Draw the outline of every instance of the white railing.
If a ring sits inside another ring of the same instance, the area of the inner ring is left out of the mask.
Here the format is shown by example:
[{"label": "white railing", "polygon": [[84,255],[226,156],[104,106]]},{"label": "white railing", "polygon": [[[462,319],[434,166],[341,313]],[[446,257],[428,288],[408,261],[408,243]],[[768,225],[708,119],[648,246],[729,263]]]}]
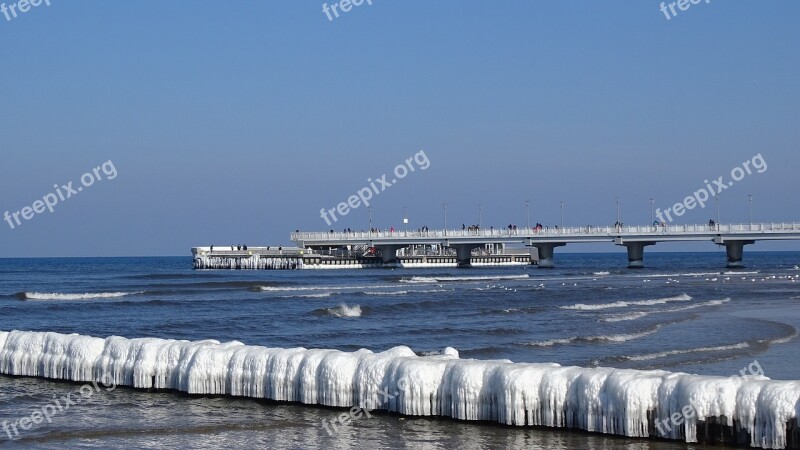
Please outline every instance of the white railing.
[{"label": "white railing", "polygon": [[439,239],[476,237],[499,238],[519,238],[551,236],[614,236],[637,235],[725,234],[732,233],[781,233],[800,232],[800,223],[791,223],[690,225],[644,226],[597,226],[553,228],[483,229],[475,230],[465,229],[414,231],[399,230],[391,231],[315,232],[296,232],[291,234],[291,241],[313,241],[317,240],[336,241],[362,241],[366,239],[406,238],[423,240],[427,238],[435,238]]}]

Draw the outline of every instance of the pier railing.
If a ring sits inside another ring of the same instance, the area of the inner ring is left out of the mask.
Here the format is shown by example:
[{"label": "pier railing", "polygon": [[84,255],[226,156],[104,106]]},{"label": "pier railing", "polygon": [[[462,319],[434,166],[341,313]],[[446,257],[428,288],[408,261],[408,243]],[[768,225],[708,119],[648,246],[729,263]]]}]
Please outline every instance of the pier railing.
[{"label": "pier railing", "polygon": [[332,232],[295,232],[291,234],[292,241],[336,240],[360,240],[378,238],[444,238],[459,237],[518,238],[550,236],[600,236],[645,235],[659,234],[664,235],[699,234],[763,233],[800,232],[800,223],[786,223],[728,224],[679,225],[611,226],[560,227],[525,228],[509,229],[463,229],[429,230],[422,231],[416,230]]}]

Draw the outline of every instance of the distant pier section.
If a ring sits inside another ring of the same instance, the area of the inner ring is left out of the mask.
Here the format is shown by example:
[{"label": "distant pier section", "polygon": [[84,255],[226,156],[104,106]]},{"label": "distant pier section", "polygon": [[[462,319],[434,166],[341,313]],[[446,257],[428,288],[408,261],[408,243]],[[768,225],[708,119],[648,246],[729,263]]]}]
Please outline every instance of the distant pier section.
[{"label": "distant pier section", "polygon": [[703,225],[677,225],[557,227],[551,228],[543,227],[515,229],[468,229],[446,230],[356,232],[293,232],[290,239],[301,248],[314,249],[329,249],[353,246],[365,246],[376,249],[386,265],[398,260],[401,249],[416,246],[432,246],[451,249],[455,253],[458,266],[473,266],[474,251],[493,245],[517,244],[532,249],[531,254],[541,268],[554,267],[554,249],[569,244],[607,242],[626,247],[630,268],[644,267],[644,248],[660,242],[699,241],[710,241],[726,248],[727,266],[733,268],[742,267],[744,246],[760,241],[800,240],[800,223],[728,224],[711,223]]}]

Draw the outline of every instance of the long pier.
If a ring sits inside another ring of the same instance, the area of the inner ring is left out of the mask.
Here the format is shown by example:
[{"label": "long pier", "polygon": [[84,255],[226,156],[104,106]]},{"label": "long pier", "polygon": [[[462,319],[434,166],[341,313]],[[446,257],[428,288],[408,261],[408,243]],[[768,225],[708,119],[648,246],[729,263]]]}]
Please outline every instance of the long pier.
[{"label": "long pier", "polygon": [[542,268],[554,267],[554,249],[568,244],[608,242],[627,248],[629,268],[644,267],[644,248],[660,242],[701,241],[710,241],[726,248],[727,256],[727,266],[731,268],[742,267],[744,246],[760,241],[791,240],[800,239],[800,223],[761,223],[755,224],[656,225],[642,226],[605,226],[505,229],[463,229],[411,231],[293,232],[290,239],[299,247],[314,250],[359,246],[365,246],[379,250],[383,263],[391,263],[397,261],[397,251],[408,246],[433,245],[455,249],[458,266],[469,266],[473,250],[492,244],[521,244],[538,250],[538,266]]}]

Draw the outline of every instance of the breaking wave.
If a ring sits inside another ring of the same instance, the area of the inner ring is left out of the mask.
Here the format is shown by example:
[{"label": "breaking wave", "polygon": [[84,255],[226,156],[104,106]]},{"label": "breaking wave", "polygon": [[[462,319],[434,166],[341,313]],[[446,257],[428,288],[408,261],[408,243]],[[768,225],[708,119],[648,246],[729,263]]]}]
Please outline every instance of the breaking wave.
[{"label": "breaking wave", "polygon": [[611,315],[601,319],[599,321],[611,323],[634,320],[646,317],[652,314],[671,313],[691,310],[699,308],[723,305],[731,300],[730,298],[726,298],[727,299],[711,300],[706,302],[698,303],[687,306],[647,311],[639,311],[623,314]]},{"label": "breaking wave", "polygon": [[592,336],[577,336],[566,338],[560,338],[542,341],[537,341],[525,343],[524,345],[538,347],[549,347],[557,345],[567,345],[575,343],[620,343],[642,338],[657,332],[660,326],[655,326],[646,330],[635,333],[619,334]]},{"label": "breaking wave", "polygon": [[590,311],[595,310],[599,310],[615,308],[623,308],[633,306],[649,306],[674,302],[692,301],[692,297],[686,294],[682,294],[677,296],[650,300],[632,301],[619,301],[611,303],[599,304],[578,304],[560,307],[561,309]]},{"label": "breaking wave", "polygon": [[348,318],[352,318],[361,317],[362,311],[360,305],[347,306],[344,302],[338,306],[333,308],[326,308],[316,311],[324,315],[329,315],[337,317]]},{"label": "breaking wave", "polygon": [[22,300],[82,300],[101,299],[118,298],[133,295],[142,294],[144,291],[138,291],[136,292],[115,292],[93,293],[49,293],[27,292],[22,292],[15,294],[15,297]]},{"label": "breaking wave", "polygon": [[263,286],[257,286],[260,291],[272,292],[313,291],[324,290],[328,291],[341,290],[356,290],[371,289],[392,288],[396,288],[396,285],[373,285],[351,286]]},{"label": "breaking wave", "polygon": [[633,361],[645,361],[663,358],[670,356],[708,352],[719,352],[738,349],[749,348],[750,344],[746,342],[731,345],[712,347],[705,347],[690,349],[666,351],[634,356],[625,356],[621,358]]}]

